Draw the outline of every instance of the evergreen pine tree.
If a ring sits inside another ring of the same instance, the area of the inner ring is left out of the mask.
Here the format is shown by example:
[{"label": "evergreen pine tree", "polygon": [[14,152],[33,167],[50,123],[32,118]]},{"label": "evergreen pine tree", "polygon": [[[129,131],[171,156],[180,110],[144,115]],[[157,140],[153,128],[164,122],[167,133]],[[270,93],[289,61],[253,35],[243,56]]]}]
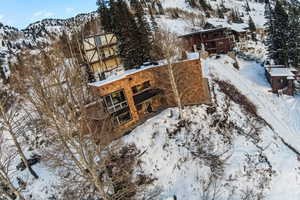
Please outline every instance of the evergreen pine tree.
[{"label": "evergreen pine tree", "polygon": [[270,4],[269,0],[265,0],[265,11],[264,16],[265,14],[266,23],[264,24],[267,35],[267,36],[265,43],[266,47],[267,45],[268,53],[268,58],[273,60],[275,59],[275,55],[274,38],[273,40],[274,34],[274,12]]},{"label": "evergreen pine tree", "polygon": [[123,0],[109,0],[109,2],[105,1],[108,5],[102,3],[104,2],[99,2],[99,12],[103,11],[107,11],[107,15],[100,13],[102,24],[107,18],[107,25],[103,25],[104,29],[115,34],[118,40],[118,46],[119,54],[121,58],[124,65],[125,69],[130,69],[137,66],[142,64],[147,61],[151,59],[150,53],[152,46],[150,41],[151,37],[151,29],[149,25],[145,16],[144,10],[139,0],[132,0],[131,5],[135,11],[135,16],[131,13],[126,2]]},{"label": "evergreen pine tree", "polygon": [[232,22],[237,23],[243,23],[243,21],[238,10],[236,10],[232,9],[231,12],[231,16]]},{"label": "evergreen pine tree", "polygon": [[118,1],[111,0],[110,3],[110,14],[112,31],[116,36],[118,40],[118,51],[124,65],[125,69],[129,69],[135,66],[136,67],[138,50],[136,49],[137,43],[135,36],[138,28],[135,20],[134,17],[129,10],[127,3],[122,0],[116,0]]},{"label": "evergreen pine tree", "polygon": [[248,22],[249,26],[249,30],[252,32],[256,32],[256,27],[254,22],[251,16],[249,16],[249,21]]},{"label": "evergreen pine tree", "polygon": [[137,57],[139,61],[135,64],[139,65],[143,64],[145,61],[149,61],[151,58],[150,54],[151,48],[151,41],[150,43],[151,37],[151,29],[148,22],[147,23],[147,18],[145,17],[145,13],[143,8],[139,0],[131,0],[131,4],[132,4],[135,10],[135,15],[137,23],[137,27],[138,27],[135,37],[138,40],[136,48],[139,49]]},{"label": "evergreen pine tree", "polygon": [[205,0],[199,0],[199,3],[204,11],[207,12],[212,10],[212,8],[210,4]]},{"label": "evergreen pine tree", "polygon": [[166,14],[165,13],[165,12],[162,5],[160,1],[158,1],[157,4],[159,10],[159,14],[162,15]]},{"label": "evergreen pine tree", "polygon": [[220,18],[224,18],[224,14],[222,8],[221,10],[218,4],[217,9],[217,16]]},{"label": "evergreen pine tree", "polygon": [[246,4],[245,8],[246,6],[246,11],[249,12],[251,11],[250,6],[248,0],[246,0]]},{"label": "evergreen pine tree", "polygon": [[152,10],[150,6],[148,6],[149,13],[150,15],[151,25],[151,29],[153,32],[157,32],[158,30],[158,25],[156,21]]},{"label": "evergreen pine tree", "polygon": [[288,15],[282,5],[280,1],[278,0],[276,3],[274,11],[274,30],[273,36],[274,50],[274,56],[275,60],[274,60],[276,64],[283,64],[287,66],[288,64],[288,47],[287,42],[289,39],[289,29],[288,31],[289,24],[288,19],[289,21]]},{"label": "evergreen pine tree", "polygon": [[237,19],[236,23],[243,23],[244,22],[239,11],[240,10],[236,10],[236,15]]},{"label": "evergreen pine tree", "polygon": [[256,27],[254,22],[252,18],[251,17],[250,15],[249,18],[249,22],[248,20],[249,28],[249,29],[251,33],[252,40],[256,41]]},{"label": "evergreen pine tree", "polygon": [[111,16],[109,12],[110,12],[107,6],[107,0],[97,0],[98,10],[99,14],[100,12],[101,23],[104,28],[107,32],[111,32],[112,30],[111,18],[110,18]]},{"label": "evergreen pine tree", "polygon": [[298,68],[300,63],[300,12],[299,7],[294,6],[296,5],[291,5],[289,8],[289,30],[288,51],[289,62],[290,66],[292,66]]}]

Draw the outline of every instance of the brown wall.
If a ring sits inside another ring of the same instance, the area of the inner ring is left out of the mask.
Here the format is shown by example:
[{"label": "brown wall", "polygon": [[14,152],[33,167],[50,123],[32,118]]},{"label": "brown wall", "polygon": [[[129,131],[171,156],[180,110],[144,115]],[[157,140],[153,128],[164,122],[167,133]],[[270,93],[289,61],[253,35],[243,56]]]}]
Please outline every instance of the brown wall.
[{"label": "brown wall", "polygon": [[[152,98],[150,102],[154,112],[164,108],[177,106],[176,104],[169,77],[169,71],[167,65],[164,65],[142,70],[115,81],[102,86],[94,88],[100,96],[105,96],[119,90],[124,89],[131,113],[132,120],[119,128],[123,130],[130,127],[146,118],[143,113],[145,110],[145,106],[142,110],[138,111],[134,103],[132,88],[133,86],[141,84],[149,80],[152,89],[160,89],[162,93]],[[210,102],[210,97],[207,82],[202,76],[202,71],[199,59],[180,62],[173,64],[174,74],[183,105],[192,105]]]},{"label": "brown wall", "polygon": [[231,50],[232,50],[233,46],[234,46],[233,41],[234,36],[225,36],[223,32],[217,31],[219,32],[211,32],[204,34],[201,33],[192,35],[184,36],[182,38],[184,41],[185,49],[188,51],[193,51],[194,46],[195,44],[198,48],[199,51],[201,48],[201,44],[203,43],[207,52],[212,53],[226,53]]},{"label": "brown wall", "polygon": [[92,72],[99,72],[108,71],[113,69],[120,65],[121,61],[120,58],[116,57],[112,58],[101,61],[91,64]]},{"label": "brown wall", "polygon": [[[271,77],[271,80],[272,92],[277,93],[279,92],[277,91],[285,88],[287,88],[288,89],[283,92],[286,94],[292,96],[294,95],[294,89],[293,80],[287,80],[287,77],[281,77],[277,76],[275,77]],[[282,80],[283,80],[283,82],[279,81]]]}]

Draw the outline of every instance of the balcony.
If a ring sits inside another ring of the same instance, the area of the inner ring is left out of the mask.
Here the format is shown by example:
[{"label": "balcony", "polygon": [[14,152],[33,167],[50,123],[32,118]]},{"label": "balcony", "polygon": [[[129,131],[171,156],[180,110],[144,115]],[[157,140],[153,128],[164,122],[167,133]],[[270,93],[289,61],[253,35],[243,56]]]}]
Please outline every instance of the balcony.
[{"label": "balcony", "polygon": [[148,100],[157,95],[162,93],[162,90],[160,89],[150,89],[133,96],[133,97],[135,105],[138,105]]}]

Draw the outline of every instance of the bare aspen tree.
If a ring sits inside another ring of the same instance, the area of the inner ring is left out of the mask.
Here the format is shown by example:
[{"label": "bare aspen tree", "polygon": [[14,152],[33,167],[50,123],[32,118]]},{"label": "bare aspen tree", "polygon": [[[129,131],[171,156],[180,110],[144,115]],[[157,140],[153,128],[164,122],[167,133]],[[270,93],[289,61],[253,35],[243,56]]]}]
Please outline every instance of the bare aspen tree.
[{"label": "bare aspen tree", "polygon": [[[78,61],[73,61],[65,58],[62,52],[54,46],[50,49],[40,50],[41,54],[29,55],[29,58],[24,58],[21,64],[27,74],[21,80],[18,76],[13,80],[18,86],[23,85],[27,87],[22,94],[23,99],[29,102],[28,112],[37,113],[45,131],[45,137],[50,141],[51,146],[43,151],[44,159],[50,167],[61,169],[62,176],[66,181],[65,187],[68,192],[68,198],[74,198],[85,197],[94,195],[104,200],[109,200],[126,199],[127,194],[131,194],[137,189],[135,185],[129,184],[122,184],[121,189],[118,183],[122,183],[126,177],[130,177],[126,167],[116,176],[112,176],[108,168],[110,161],[110,153],[121,146],[117,143],[108,147],[107,145],[114,139],[112,129],[111,120],[107,113],[103,108],[100,97],[92,94],[87,85],[88,83],[82,69],[77,65]],[[33,68],[32,62],[38,61]]]},{"label": "bare aspen tree", "polygon": [[[176,35],[171,33],[167,31],[160,31],[159,35],[157,40],[159,40],[159,45],[163,54],[164,58],[167,62],[168,68],[168,75],[166,75],[170,78],[166,81],[170,81],[171,89],[175,99],[177,106],[179,110],[180,119],[184,120],[183,106],[182,97],[192,92],[196,92],[197,91],[192,91],[192,88],[181,88],[181,90],[180,91],[178,86],[184,82],[188,82],[190,80],[186,80],[186,77],[190,77],[185,74],[186,73],[190,73],[184,68],[180,69],[176,68],[175,70],[175,63],[178,62],[183,59],[187,59],[183,56],[183,45],[181,41]],[[168,88],[163,88],[164,90],[168,90]]]},{"label": "bare aspen tree", "polygon": [[29,171],[34,178],[38,179],[39,177],[29,164],[24,152],[19,141],[18,140],[18,135],[20,135],[20,131],[24,131],[24,124],[23,122],[24,118],[20,112],[19,114],[19,111],[17,103],[13,104],[9,109],[6,109],[5,106],[6,100],[0,102],[0,125],[2,130],[3,130],[2,134],[8,134],[12,140],[19,156],[21,157],[21,159],[25,166]]},{"label": "bare aspen tree", "polygon": [[11,150],[11,149],[7,143],[4,138],[3,130],[1,128],[0,135],[0,198],[4,196],[5,197],[11,200],[14,200],[16,196],[17,198],[21,200],[25,200],[25,199],[19,190],[17,189],[12,180],[13,178],[12,174],[14,166],[13,165],[13,160],[14,162],[16,156],[16,152]]},{"label": "bare aspen tree", "polygon": [[[93,130],[88,119],[88,110],[86,106],[89,102],[85,94],[87,89],[85,86],[86,82],[82,80],[82,76],[80,68],[76,66],[71,66],[76,62],[70,61],[66,63],[62,60],[62,65],[57,67],[54,61],[60,57],[54,52],[46,66],[40,66],[52,69],[46,79],[40,81],[38,74],[33,73],[30,77],[32,93],[30,98],[35,106],[43,115],[43,120],[49,130],[49,136],[53,138],[53,143],[57,150],[51,153],[52,159],[66,156],[66,160],[61,159],[57,164],[61,164],[60,168],[65,166],[76,173],[80,173],[81,177],[94,185],[99,196],[106,200],[109,199],[105,190],[106,186],[100,180],[100,171],[104,166],[102,162],[97,160],[101,157],[102,146],[97,144],[97,133],[102,127],[98,130]],[[96,113],[94,117],[101,122],[102,118],[97,118]],[[72,166],[72,170],[68,167]]]},{"label": "bare aspen tree", "polygon": [[183,107],[179,93],[176,82],[174,74],[173,64],[181,53],[180,51],[181,49],[179,44],[178,39],[175,35],[170,32],[166,31],[167,32],[162,32],[162,42],[161,46],[163,53],[168,65],[168,70],[171,84],[175,99],[179,110],[180,118],[183,119],[183,110],[182,112]]}]

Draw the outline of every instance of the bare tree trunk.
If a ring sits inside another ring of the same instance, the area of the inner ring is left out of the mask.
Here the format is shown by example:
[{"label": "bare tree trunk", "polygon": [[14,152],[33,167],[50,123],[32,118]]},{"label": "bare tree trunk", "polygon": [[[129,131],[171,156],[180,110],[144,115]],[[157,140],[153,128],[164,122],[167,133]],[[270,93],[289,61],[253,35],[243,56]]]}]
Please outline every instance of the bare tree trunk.
[{"label": "bare tree trunk", "polygon": [[[13,185],[9,178],[7,173],[6,172],[3,168],[3,166],[1,166],[0,171],[0,180],[3,181],[6,186],[9,187],[9,188],[13,194],[14,194],[21,200],[25,200],[25,199],[22,195]],[[7,197],[11,198],[13,200],[15,199],[6,191],[4,189],[3,191]]]},{"label": "bare tree trunk", "polygon": [[177,86],[175,78],[174,73],[173,67],[169,56],[167,59],[168,64],[168,68],[169,72],[170,80],[172,88],[179,111],[179,115],[180,119],[183,119],[183,109],[181,100]]},{"label": "bare tree trunk", "polygon": [[10,124],[8,124],[9,128],[9,130],[8,131],[13,140],[14,143],[17,149],[17,151],[25,165],[27,169],[28,169],[32,176],[34,176],[35,179],[38,179],[39,177],[29,164],[23,151],[21,148],[21,147],[14,132],[13,133],[12,128]]},{"label": "bare tree trunk", "polygon": [[[18,127],[18,123],[17,121],[13,121],[15,120],[14,116],[17,114],[16,111],[9,111],[13,113],[6,113],[3,105],[1,103],[0,105],[0,118],[2,118],[3,122],[3,126],[6,127],[7,130],[13,140],[14,144],[17,149],[17,152],[20,156],[26,167],[33,176],[37,179],[39,178],[37,174],[35,172],[31,167],[28,162],[24,153],[17,139],[16,134],[13,129],[14,124],[16,127],[21,128],[23,127]],[[14,109],[13,107],[12,109]]]}]

